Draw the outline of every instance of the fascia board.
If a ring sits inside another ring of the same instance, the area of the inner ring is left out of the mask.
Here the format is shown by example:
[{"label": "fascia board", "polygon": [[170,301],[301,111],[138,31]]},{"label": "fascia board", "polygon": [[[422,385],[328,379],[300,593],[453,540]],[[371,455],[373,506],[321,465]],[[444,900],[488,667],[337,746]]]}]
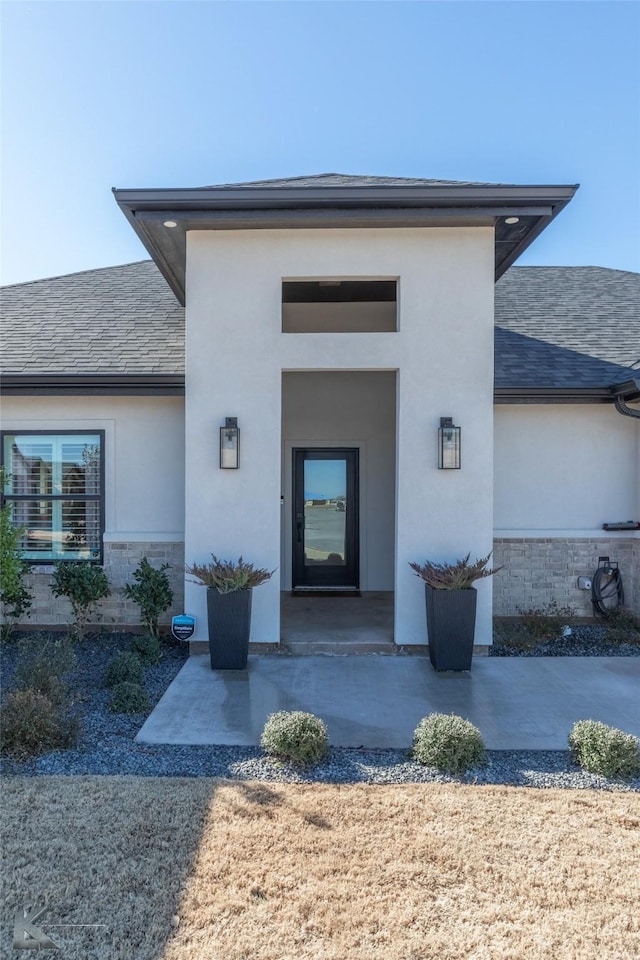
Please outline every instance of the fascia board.
[{"label": "fascia board", "polygon": [[302,206],[363,205],[407,206],[418,205],[427,207],[450,206],[474,206],[493,203],[523,205],[544,203],[552,205],[569,202],[579,185],[551,186],[510,186],[470,187],[471,186],[392,187],[378,186],[356,187],[325,187],[174,189],[112,189],[118,203],[136,209],[191,209],[280,207]]},{"label": "fascia board", "polygon": [[15,396],[38,395],[183,395],[185,391],[185,377],[181,374],[23,374],[4,374],[0,381],[0,394]]},{"label": "fascia board", "polygon": [[512,387],[495,387],[494,392],[494,404],[504,404],[573,403],[613,403],[614,399],[609,388],[605,386],[577,387],[521,387],[516,385]]}]

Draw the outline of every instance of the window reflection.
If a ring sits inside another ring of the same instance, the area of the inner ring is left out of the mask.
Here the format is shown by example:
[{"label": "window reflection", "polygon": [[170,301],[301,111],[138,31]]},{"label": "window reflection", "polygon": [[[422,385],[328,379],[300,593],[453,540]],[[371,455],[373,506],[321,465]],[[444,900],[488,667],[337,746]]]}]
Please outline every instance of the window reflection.
[{"label": "window reflection", "polygon": [[304,558],[305,566],[323,565],[334,566],[344,566],[346,553],[346,518],[347,514],[346,485],[346,463],[344,459],[336,460],[321,460],[304,460]]}]

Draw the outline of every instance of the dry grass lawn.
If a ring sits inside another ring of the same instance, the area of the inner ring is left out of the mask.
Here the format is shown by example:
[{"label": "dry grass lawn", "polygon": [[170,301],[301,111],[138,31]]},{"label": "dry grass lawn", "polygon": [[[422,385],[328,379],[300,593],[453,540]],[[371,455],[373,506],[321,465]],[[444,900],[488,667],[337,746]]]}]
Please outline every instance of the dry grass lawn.
[{"label": "dry grass lawn", "polygon": [[[640,955],[640,796],[632,793],[571,792],[457,785],[350,786],[229,783],[199,779],[150,779],[131,777],[5,778],[3,802],[4,897],[0,953],[13,958],[12,929],[16,911],[24,905],[49,905],[41,926],[62,945],[61,960],[338,960],[537,960],[636,960]],[[52,926],[72,923],[105,924],[97,929]]]}]

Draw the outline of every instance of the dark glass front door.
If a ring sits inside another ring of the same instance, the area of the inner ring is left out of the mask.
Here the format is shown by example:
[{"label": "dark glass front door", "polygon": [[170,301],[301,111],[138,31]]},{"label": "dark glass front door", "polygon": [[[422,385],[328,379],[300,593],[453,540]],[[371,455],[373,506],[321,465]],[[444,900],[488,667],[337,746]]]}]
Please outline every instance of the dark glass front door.
[{"label": "dark glass front door", "polygon": [[359,588],[358,450],[341,448],[293,449],[293,573],[292,580],[294,588]]}]

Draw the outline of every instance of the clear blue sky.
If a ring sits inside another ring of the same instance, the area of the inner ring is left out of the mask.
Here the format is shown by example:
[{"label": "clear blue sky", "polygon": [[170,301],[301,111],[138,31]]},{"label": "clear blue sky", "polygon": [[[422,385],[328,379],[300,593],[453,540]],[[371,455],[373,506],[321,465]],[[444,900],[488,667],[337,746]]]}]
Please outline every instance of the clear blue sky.
[{"label": "clear blue sky", "polygon": [[178,187],[327,172],[336,172],[523,183],[582,183],[576,198],[519,262],[523,263],[588,264],[640,270],[640,4],[633,2],[305,2],[29,2],[2,2],[2,123],[3,157],[2,283],[11,283],[142,259],[147,255],[111,197],[110,187]]}]

